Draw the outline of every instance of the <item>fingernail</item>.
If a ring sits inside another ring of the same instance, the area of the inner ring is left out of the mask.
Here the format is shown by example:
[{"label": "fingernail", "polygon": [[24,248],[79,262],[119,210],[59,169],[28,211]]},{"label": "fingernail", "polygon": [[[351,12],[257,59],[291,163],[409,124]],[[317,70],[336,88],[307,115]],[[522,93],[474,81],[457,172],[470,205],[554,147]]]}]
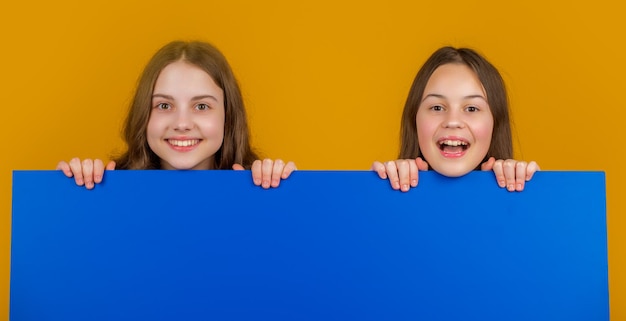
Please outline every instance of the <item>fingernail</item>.
[{"label": "fingernail", "polygon": [[265,188],[269,188],[270,184],[270,182],[266,180],[264,180],[262,184],[263,187]]},{"label": "fingernail", "polygon": [[417,180],[413,180],[412,179],[411,184],[413,187],[417,186]]},{"label": "fingernail", "polygon": [[94,186],[95,185],[91,182],[87,182],[89,183],[86,183],[86,188],[88,189],[92,189]]},{"label": "fingernail", "polygon": [[520,191],[522,190],[522,185],[523,184],[519,183],[517,185],[517,190]]},{"label": "fingernail", "polygon": [[505,181],[499,181],[498,184],[500,187],[505,187],[506,186]]},{"label": "fingernail", "polygon": [[405,184],[403,185],[402,186],[402,191],[408,191],[409,189],[409,185]]},{"label": "fingernail", "polygon": [[515,190],[515,188],[514,184],[509,184],[508,186],[508,190],[511,191]]}]

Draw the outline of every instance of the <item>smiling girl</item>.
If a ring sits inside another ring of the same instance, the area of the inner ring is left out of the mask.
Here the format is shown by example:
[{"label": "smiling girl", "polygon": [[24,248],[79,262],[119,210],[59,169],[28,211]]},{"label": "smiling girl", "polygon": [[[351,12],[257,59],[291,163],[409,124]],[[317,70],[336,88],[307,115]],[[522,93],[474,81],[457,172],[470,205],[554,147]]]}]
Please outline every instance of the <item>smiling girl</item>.
[{"label": "smiling girl", "polygon": [[525,184],[539,168],[535,162],[514,161],[509,114],[508,100],[504,83],[497,69],[472,49],[444,47],[434,52],[418,72],[409,93],[403,113],[401,124],[401,145],[399,159],[385,163],[375,162],[372,167],[382,179],[388,178],[393,189],[407,191],[418,184],[418,171],[432,169],[445,176],[458,177],[478,169],[494,171],[498,185],[510,191],[522,191]]},{"label": "smiling girl", "polygon": [[207,43],[174,41],[164,46],[150,59],[141,76],[124,127],[123,136],[128,148],[126,152],[106,165],[100,160],[74,158],[69,162],[61,161],[57,167],[69,177],[74,177],[77,184],[90,189],[102,181],[105,170],[120,169],[169,169],[188,170],[233,169],[238,170],[251,169],[254,184],[265,188],[276,187],[296,169],[293,162],[285,163],[280,160],[259,160],[249,144],[249,133],[244,105],[239,86],[227,61],[218,49]]}]

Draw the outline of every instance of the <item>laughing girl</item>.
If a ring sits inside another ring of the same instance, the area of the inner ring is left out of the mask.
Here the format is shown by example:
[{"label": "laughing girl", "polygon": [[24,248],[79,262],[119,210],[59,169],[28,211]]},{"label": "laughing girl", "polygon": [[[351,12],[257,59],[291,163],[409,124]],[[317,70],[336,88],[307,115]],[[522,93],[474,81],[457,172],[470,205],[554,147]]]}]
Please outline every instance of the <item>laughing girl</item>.
[{"label": "laughing girl", "polygon": [[398,160],[383,163],[375,161],[372,167],[382,179],[389,179],[392,189],[406,191],[418,185],[418,171],[432,169],[441,174],[450,177],[462,176],[474,170],[494,170],[498,185],[510,191],[522,191],[526,181],[530,180],[539,167],[534,161],[529,163],[512,159],[513,153],[507,94],[503,80],[495,67],[472,49],[444,47],[433,53],[416,75],[405,104],[401,124],[401,146]]}]

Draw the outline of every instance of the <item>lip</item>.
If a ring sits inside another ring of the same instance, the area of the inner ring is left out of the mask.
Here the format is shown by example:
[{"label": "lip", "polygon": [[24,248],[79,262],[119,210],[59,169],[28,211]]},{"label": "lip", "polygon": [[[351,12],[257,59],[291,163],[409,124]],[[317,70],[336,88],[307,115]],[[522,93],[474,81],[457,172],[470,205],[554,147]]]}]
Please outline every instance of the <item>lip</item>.
[{"label": "lip", "polygon": [[463,157],[466,153],[466,151],[464,151],[453,153],[446,152],[442,150],[440,150],[441,155],[446,158],[458,158]]},{"label": "lip", "polygon": [[461,141],[467,143],[469,146],[469,140],[463,137],[459,136],[441,136],[437,141],[438,145],[439,144],[443,141],[448,140]]}]

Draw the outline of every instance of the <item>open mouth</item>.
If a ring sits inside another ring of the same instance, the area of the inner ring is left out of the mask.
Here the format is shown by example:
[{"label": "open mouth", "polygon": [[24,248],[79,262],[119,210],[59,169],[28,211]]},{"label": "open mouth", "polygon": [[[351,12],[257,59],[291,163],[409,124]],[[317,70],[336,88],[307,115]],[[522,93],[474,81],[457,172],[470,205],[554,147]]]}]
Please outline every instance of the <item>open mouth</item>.
[{"label": "open mouth", "polygon": [[447,154],[456,154],[461,153],[467,150],[470,146],[469,142],[462,140],[441,139],[443,140],[438,141],[439,147],[441,151]]},{"label": "open mouth", "polygon": [[181,147],[187,147],[196,145],[201,141],[198,139],[178,140],[172,139],[167,139],[168,143],[174,146]]}]

